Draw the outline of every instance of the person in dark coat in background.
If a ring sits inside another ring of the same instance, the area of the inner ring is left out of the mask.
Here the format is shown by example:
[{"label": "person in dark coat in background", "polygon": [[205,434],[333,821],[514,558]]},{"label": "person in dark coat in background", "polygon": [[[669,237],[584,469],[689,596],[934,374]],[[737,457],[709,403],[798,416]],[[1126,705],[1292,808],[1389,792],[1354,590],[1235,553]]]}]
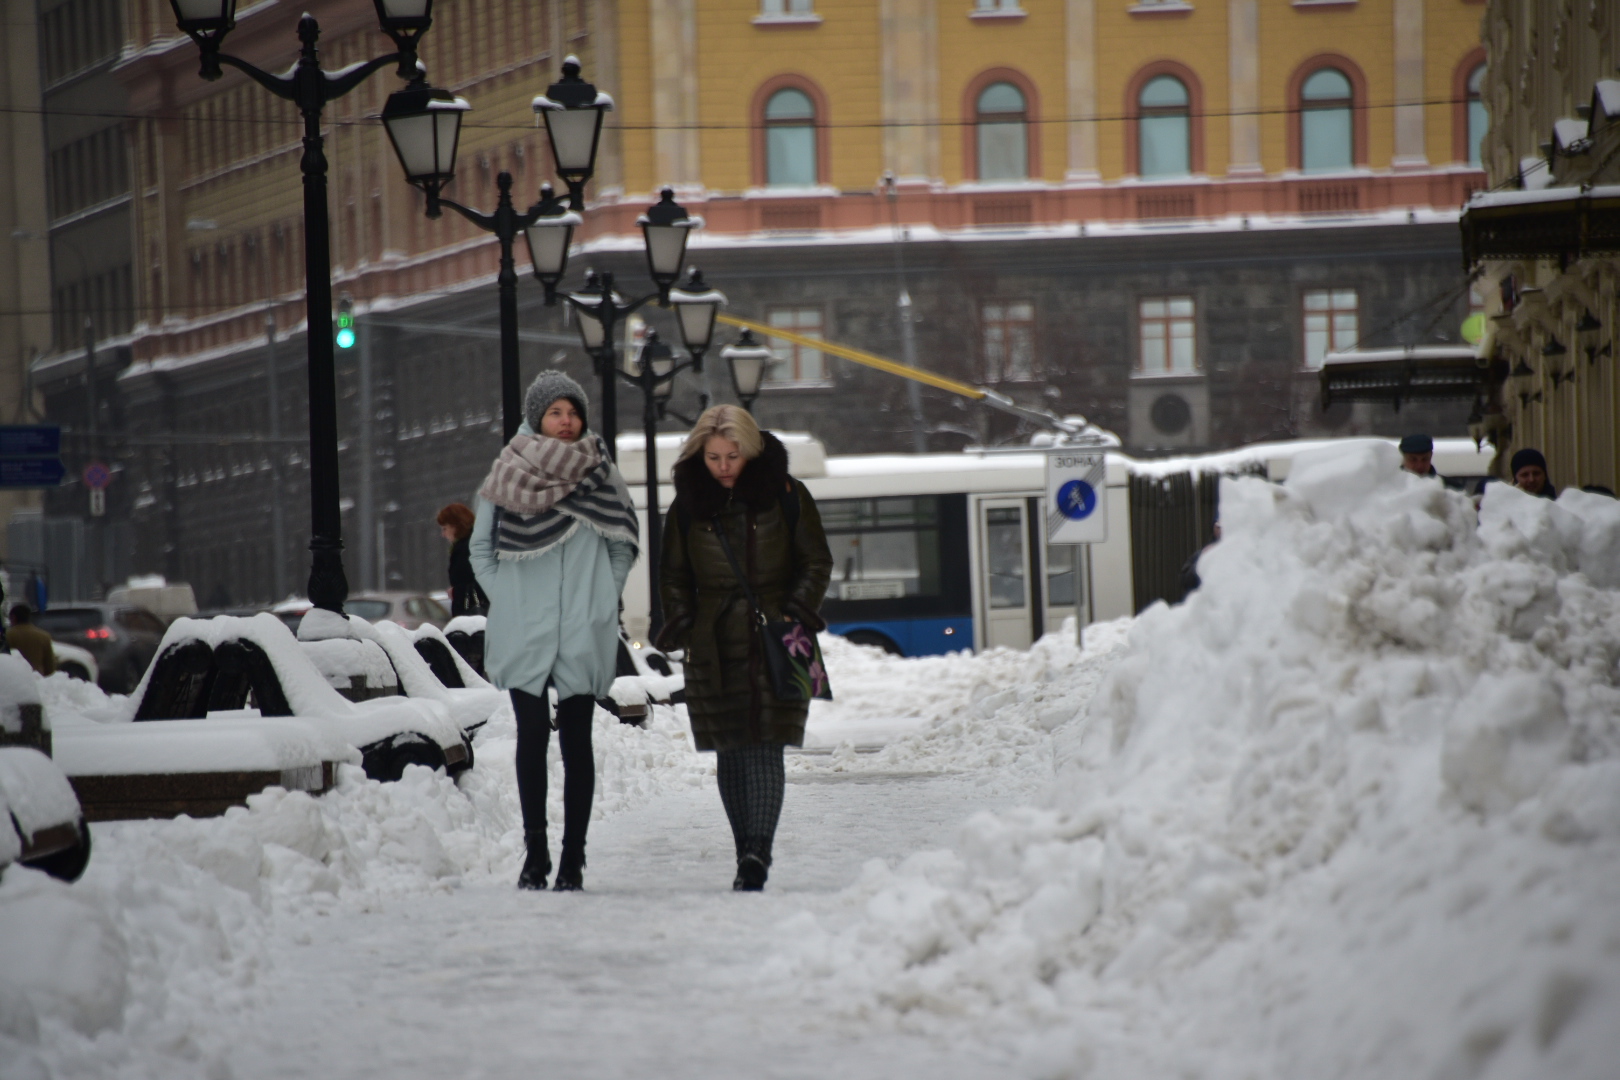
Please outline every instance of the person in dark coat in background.
[{"label": "person in dark coat in background", "polygon": [[436,520],[442,535],[451,545],[449,557],[448,574],[452,616],[486,614],[490,603],[478,584],[469,558],[469,537],[475,521],[473,511],[464,504],[458,502],[446,505],[438,513]]},{"label": "person in dark coat in background", "polygon": [[31,611],[25,604],[13,605],[10,614],[10,627],[4,636],[9,649],[23,656],[39,675],[49,676],[58,669],[51,635],[31,622]]},{"label": "person in dark coat in background", "polygon": [[1511,459],[1510,472],[1514,485],[1530,495],[1556,500],[1557,490],[1548,478],[1546,460],[1539,450],[1532,448],[1523,448],[1516,452]]},{"label": "person in dark coat in background", "polygon": [[1402,456],[1402,469],[1412,474],[1425,477],[1438,478],[1438,474],[1432,464],[1434,448],[1433,440],[1428,434],[1410,434],[1400,439],[1399,450]]},{"label": "person in dark coat in background", "polygon": [[761,433],[751,415],[735,405],[710,408],[699,418],[673,469],[675,498],[668,515],[661,560],[660,590],[666,622],[656,642],[661,649],[685,648],[686,700],[696,749],[717,752],[717,776],[722,800],[734,835],[737,859],[736,891],[757,891],[765,885],[785,790],[783,747],[802,745],[809,703],[775,698],[747,600],[715,531],[722,529],[768,620],[795,619],[813,633],[826,627],[818,613],[834,566],[815,502],[803,484],[789,476],[787,450],[771,433]]}]

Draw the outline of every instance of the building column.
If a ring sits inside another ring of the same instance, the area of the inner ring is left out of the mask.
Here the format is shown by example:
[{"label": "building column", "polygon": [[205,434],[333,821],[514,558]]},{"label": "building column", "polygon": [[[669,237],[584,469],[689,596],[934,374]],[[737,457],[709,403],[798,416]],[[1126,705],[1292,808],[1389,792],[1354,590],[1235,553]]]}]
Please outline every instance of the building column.
[{"label": "building column", "polygon": [[[1070,117],[1095,118],[1098,114],[1096,75],[1096,27],[1095,0],[1066,0],[1067,112]],[[1066,177],[1068,181],[1096,183],[1100,180],[1098,148],[1098,121],[1093,119],[1071,121],[1068,125],[1068,163]]]},{"label": "building column", "polygon": [[655,165],[654,188],[669,185],[688,190],[701,186],[698,121],[698,77],[697,0],[657,0],[649,6],[650,40],[660,44],[651,50]]},{"label": "building column", "polygon": [[1396,168],[1419,168],[1427,166],[1424,124],[1425,73],[1424,58],[1424,0],[1395,0],[1393,17],[1395,90],[1395,128],[1392,166]]},{"label": "building column", "polygon": [[1265,173],[1261,150],[1260,84],[1258,0],[1230,0],[1228,9],[1229,49],[1230,155],[1228,173],[1233,176],[1257,176]]},{"label": "building column", "polygon": [[937,0],[882,0],[880,11],[882,66],[881,105],[884,128],[884,166],[901,183],[926,183],[940,178],[938,80]]}]

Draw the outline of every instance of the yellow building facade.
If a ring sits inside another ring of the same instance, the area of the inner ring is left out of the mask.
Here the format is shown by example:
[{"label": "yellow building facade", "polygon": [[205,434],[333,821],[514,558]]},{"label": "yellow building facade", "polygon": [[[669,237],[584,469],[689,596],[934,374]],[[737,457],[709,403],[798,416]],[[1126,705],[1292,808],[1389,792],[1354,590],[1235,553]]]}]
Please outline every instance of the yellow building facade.
[{"label": "yellow building facade", "polygon": [[[495,174],[509,170],[524,202],[551,176],[548,146],[528,104],[577,53],[586,77],[615,97],[581,240],[635,234],[635,218],[662,185],[673,185],[712,234],[795,234],[907,224],[943,230],[1083,228],[1092,223],[1331,215],[1341,218],[1456,208],[1485,178],[1472,155],[1481,119],[1468,100],[1484,57],[1477,38],[1482,5],[1466,0],[753,0],[438,0],[421,52],[431,80],[471,101],[452,197],[480,208],[493,205]],[[166,0],[128,0],[126,59],[119,70],[137,114],[129,132],[136,186],[137,357],[190,356],[262,335],[267,305],[284,329],[299,325],[303,278],[297,113],[230,70],[213,84],[197,78],[195,50],[176,35]],[[421,195],[405,184],[377,116],[396,82],[384,72],[326,110],[335,282],[362,302],[455,287],[493,272],[494,240],[453,215],[425,220]],[[304,6],[279,1],[244,9],[226,48],[273,71],[297,55],[293,29]],[[321,22],[324,60],[335,67],[386,48],[367,0],[325,0],[307,5]],[[885,175],[895,179],[896,200],[883,199]]]}]

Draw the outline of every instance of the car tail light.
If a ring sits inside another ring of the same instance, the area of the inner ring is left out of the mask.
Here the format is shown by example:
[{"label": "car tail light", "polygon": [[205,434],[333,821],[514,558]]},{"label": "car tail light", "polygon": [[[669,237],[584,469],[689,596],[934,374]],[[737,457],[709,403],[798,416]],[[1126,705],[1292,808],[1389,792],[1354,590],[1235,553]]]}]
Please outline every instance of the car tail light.
[{"label": "car tail light", "polygon": [[110,628],[105,626],[91,628],[85,631],[85,638],[92,640],[109,640],[112,636],[112,632]]}]

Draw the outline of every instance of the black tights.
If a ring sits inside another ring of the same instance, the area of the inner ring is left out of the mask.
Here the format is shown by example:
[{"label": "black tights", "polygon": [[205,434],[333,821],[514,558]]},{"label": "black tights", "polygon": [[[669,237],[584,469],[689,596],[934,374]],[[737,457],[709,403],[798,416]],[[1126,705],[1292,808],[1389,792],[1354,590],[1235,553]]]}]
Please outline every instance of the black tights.
[{"label": "black tights", "polygon": [[771,850],[783,803],[785,790],[783,744],[773,742],[717,752],[717,776],[721,797],[734,834],[738,858],[750,853],[757,855],[768,867],[771,863]]},{"label": "black tights", "polygon": [[[595,773],[592,740],[592,723],[595,701],[590,695],[577,695],[559,700],[557,711],[559,742],[564,768],[564,801],[565,821],[562,841],[564,850],[575,849],[583,853],[594,795]],[[517,722],[516,773],[525,832],[543,835],[547,824],[546,807],[548,785],[547,758],[551,730],[549,694],[533,695],[518,689],[510,690]]]}]

